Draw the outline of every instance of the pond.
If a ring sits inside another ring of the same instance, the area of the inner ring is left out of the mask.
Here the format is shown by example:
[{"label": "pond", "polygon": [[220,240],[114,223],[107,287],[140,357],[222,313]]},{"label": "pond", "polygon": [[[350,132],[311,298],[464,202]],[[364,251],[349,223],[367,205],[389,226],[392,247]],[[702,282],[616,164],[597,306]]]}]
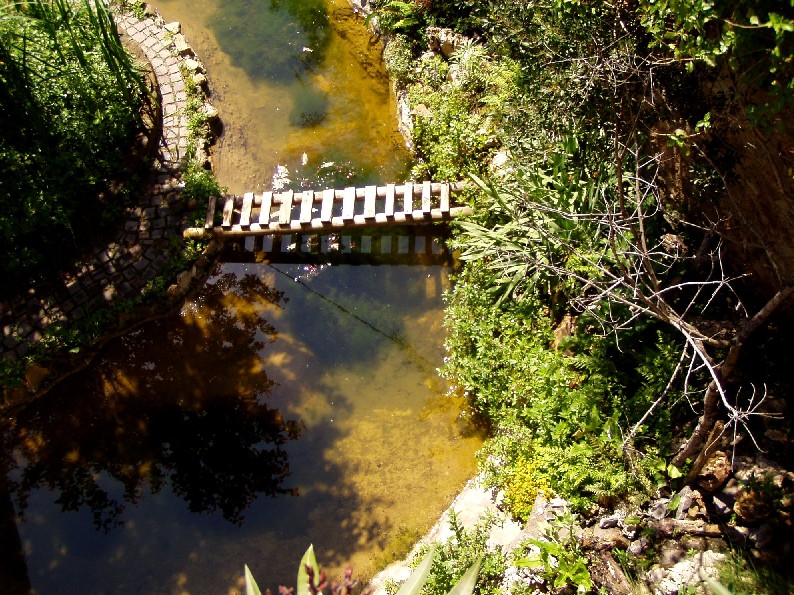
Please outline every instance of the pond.
[{"label": "pond", "polygon": [[[153,322],[109,344],[89,367],[5,424],[0,460],[7,482],[0,483],[1,583],[3,592],[76,593],[234,593],[240,591],[243,564],[248,563],[263,588],[293,583],[301,554],[313,542],[321,564],[337,577],[348,564],[364,579],[401,555],[428,529],[474,471],[474,454],[482,441],[436,373],[443,360],[442,293],[448,282],[448,267],[430,256],[430,242],[408,230],[393,246],[427,244],[424,257],[314,258],[310,263],[232,247],[199,293],[176,315]],[[277,165],[287,166],[296,184],[319,184],[329,162],[339,166],[330,173],[365,183],[399,181],[407,163],[377,48],[345,3],[170,0],[157,5],[166,20],[180,20],[189,40],[206,65],[226,131],[215,154],[220,181],[235,193],[267,187]]]}]

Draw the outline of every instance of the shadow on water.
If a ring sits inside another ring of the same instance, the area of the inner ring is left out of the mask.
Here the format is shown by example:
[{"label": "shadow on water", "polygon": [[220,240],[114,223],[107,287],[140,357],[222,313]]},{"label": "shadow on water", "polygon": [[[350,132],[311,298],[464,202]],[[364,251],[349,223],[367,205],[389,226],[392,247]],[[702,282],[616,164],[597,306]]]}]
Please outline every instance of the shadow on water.
[{"label": "shadow on water", "polygon": [[[288,417],[270,403],[278,384],[265,369],[268,353],[280,340],[274,323],[288,305],[283,295],[256,274],[219,273],[178,320],[156,322],[111,344],[95,367],[76,376],[19,414],[3,433],[3,477],[0,491],[8,507],[2,522],[5,555],[0,584],[6,593],[16,584],[26,593],[25,557],[32,567],[31,579],[38,592],[81,593],[86,589],[115,592],[171,592],[179,585],[190,586],[198,592],[223,592],[238,582],[240,564],[263,550],[270,551],[266,576],[292,583],[293,567],[308,539],[294,519],[310,519],[325,510],[346,535],[336,546],[341,557],[351,554],[345,545],[374,539],[366,508],[351,488],[338,480],[344,473],[327,461],[291,483],[290,457],[321,452],[340,435],[334,424],[313,423],[309,433],[298,415]],[[327,392],[338,416],[350,413],[344,395]],[[281,399],[286,406],[296,397],[282,391]],[[215,549],[223,551],[225,567],[215,559]],[[145,579],[134,570],[140,566],[148,568]],[[64,520],[63,512],[76,515],[74,521]],[[278,357],[268,363],[279,368]],[[18,522],[24,529],[20,540]]]}]

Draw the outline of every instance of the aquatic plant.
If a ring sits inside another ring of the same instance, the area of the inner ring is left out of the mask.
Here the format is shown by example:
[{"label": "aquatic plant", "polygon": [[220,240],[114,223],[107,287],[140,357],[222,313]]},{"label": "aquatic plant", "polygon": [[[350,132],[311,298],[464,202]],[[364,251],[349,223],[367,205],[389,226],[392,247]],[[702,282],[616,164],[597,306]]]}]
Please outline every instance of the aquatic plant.
[{"label": "aquatic plant", "polygon": [[[325,572],[319,569],[312,544],[302,558],[298,569],[297,580],[297,589],[279,586],[278,591],[279,595],[319,595],[329,586]],[[429,579],[436,549],[435,545],[428,552],[409,578],[400,588],[396,595],[418,595]],[[471,595],[474,591],[481,562],[479,558],[466,572],[454,587],[449,591],[447,595]],[[341,583],[335,582],[331,584],[331,594],[336,595],[351,595],[354,589],[358,586],[358,582],[352,579],[352,570],[348,568]],[[248,566],[244,565],[246,595],[263,595],[256,582]],[[359,595],[368,595],[372,593],[372,589],[366,588]],[[272,595],[271,590],[266,588],[265,595]]]}]

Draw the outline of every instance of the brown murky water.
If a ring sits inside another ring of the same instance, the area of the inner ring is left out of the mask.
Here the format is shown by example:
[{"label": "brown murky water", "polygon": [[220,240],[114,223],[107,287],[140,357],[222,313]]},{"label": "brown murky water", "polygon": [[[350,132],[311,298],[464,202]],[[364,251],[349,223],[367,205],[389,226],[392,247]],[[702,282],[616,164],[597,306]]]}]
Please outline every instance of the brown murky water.
[{"label": "brown murky water", "polygon": [[[277,165],[287,166],[292,174],[309,177],[324,163],[354,163],[362,181],[404,181],[409,157],[397,128],[396,108],[380,56],[382,45],[371,36],[346,0],[284,0],[277,2],[194,0],[161,0],[156,6],[167,21],[177,20],[208,72],[213,104],[219,108],[224,125],[213,166],[220,183],[236,194],[268,188]],[[324,10],[326,17],[316,16]]]},{"label": "brown murky water", "polygon": [[[243,564],[248,563],[263,588],[293,583],[301,554],[313,542],[321,564],[337,577],[349,563],[365,578],[404,552],[431,525],[474,471],[474,454],[482,439],[459,414],[461,404],[449,397],[435,370],[443,359],[442,294],[448,271],[439,265],[339,266],[226,262],[221,265],[198,296],[183,307],[179,315],[153,323],[108,345],[91,367],[10,421],[2,433],[0,497],[0,554],[21,544],[25,559],[4,555],[0,568],[0,592],[15,582],[41,593],[235,593],[240,591]],[[272,2],[167,0],[158,7],[167,20],[178,20],[207,67],[226,127],[217,162],[222,183],[237,192],[268,186],[275,165],[286,165],[295,179],[311,179],[318,163],[333,161],[361,180],[396,181],[405,164],[378,55],[342,0],[334,0],[324,14],[313,0]],[[261,37],[278,39],[283,48],[251,47]],[[320,22],[320,33],[307,33],[295,24]]]}]

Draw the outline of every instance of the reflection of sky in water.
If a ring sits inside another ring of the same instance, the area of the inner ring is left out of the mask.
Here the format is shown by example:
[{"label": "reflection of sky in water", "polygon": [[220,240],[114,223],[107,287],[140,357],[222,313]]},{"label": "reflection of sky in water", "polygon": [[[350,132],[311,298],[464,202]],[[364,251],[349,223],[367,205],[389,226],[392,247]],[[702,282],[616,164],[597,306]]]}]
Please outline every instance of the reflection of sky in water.
[{"label": "reflection of sky in water", "polygon": [[[28,568],[33,586],[41,592],[170,592],[221,593],[237,583],[243,562],[249,563],[263,586],[294,581],[295,566],[307,544],[314,543],[322,563],[337,571],[350,562],[364,574],[387,555],[397,535],[418,537],[471,472],[477,439],[456,420],[459,405],[446,397],[434,371],[442,356],[440,291],[446,272],[438,267],[327,267],[305,280],[298,265],[226,265],[179,317],[156,322],[110,346],[92,368],[51,396],[19,423],[27,438],[18,443],[49,488],[30,487],[24,522],[17,524],[28,553]],[[109,531],[94,530],[97,508]],[[38,431],[45,446],[30,446]],[[302,424],[297,441],[288,438],[296,432],[293,422]],[[59,515],[61,504],[78,509]],[[59,480],[56,472],[66,469],[69,477]],[[278,494],[295,487],[300,495]],[[285,463],[289,474],[279,475]]]}]

